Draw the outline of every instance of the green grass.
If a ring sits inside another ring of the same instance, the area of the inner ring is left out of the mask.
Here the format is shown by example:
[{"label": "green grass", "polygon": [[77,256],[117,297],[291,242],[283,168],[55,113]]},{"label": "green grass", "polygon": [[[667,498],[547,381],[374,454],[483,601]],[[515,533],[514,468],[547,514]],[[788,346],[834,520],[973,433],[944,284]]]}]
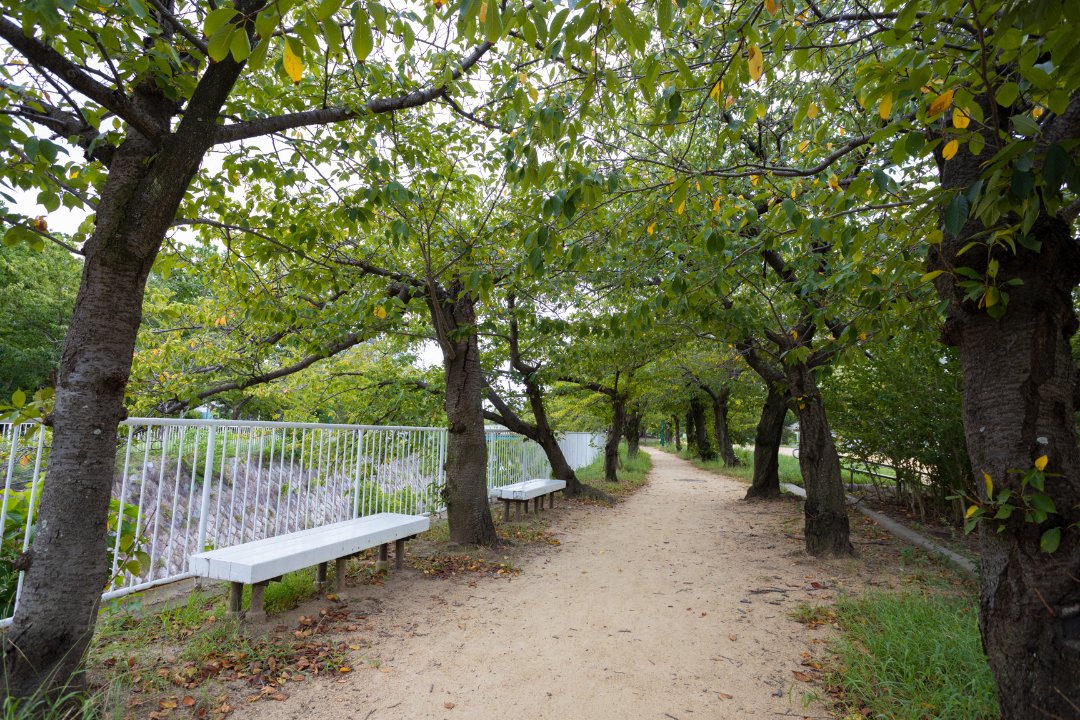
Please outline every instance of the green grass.
[{"label": "green grass", "polygon": [[927,718],[978,720],[997,718],[999,714],[993,679],[982,649],[977,624],[977,598],[971,595],[869,593],[858,598],[841,599],[833,608],[841,629],[840,640],[830,643],[830,651],[838,655],[838,660],[825,676],[829,685],[843,690],[849,700],[869,707],[863,711],[867,718],[887,718],[891,720],[920,720]]},{"label": "green grass", "polygon": [[651,458],[644,450],[640,450],[635,458],[627,459],[627,447],[624,441],[619,448],[620,458],[622,462],[622,468],[617,471],[618,483],[604,483],[603,454],[598,457],[593,463],[576,471],[576,475],[580,481],[597,488],[617,498],[630,493],[646,483],[646,475],[652,467]]},{"label": "green grass", "polygon": [[[661,449],[689,461],[698,468],[720,473],[748,482],[752,481],[753,471],[753,449],[735,448],[735,453],[741,463],[734,468],[727,468],[720,459],[703,461],[695,455],[684,445],[681,452],[676,453],[673,444],[669,443]],[[805,487],[797,458],[781,453],[778,457],[780,482]],[[868,484],[891,485],[894,481],[890,479],[872,477],[855,471],[853,481],[849,470],[843,469],[841,473],[842,479],[845,483],[852,482]],[[875,472],[888,473],[892,470],[879,468]]]}]

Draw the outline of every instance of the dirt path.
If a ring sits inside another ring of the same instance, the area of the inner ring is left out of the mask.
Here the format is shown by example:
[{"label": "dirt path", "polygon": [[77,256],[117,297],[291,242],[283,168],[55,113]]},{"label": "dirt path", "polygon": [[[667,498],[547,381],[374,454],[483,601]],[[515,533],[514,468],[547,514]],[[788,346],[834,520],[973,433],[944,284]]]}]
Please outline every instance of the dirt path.
[{"label": "dirt path", "polygon": [[[360,720],[484,718],[635,718],[691,720],[710,718],[822,715],[816,708],[801,709],[799,682],[788,697],[813,633],[786,618],[795,600],[808,598],[807,562],[793,563],[794,546],[777,540],[767,507],[742,504],[745,485],[702,471],[669,454],[644,447],[654,458],[650,484],[613,509],[597,509],[565,503],[555,509],[552,525],[562,543],[519,558],[520,578],[435,582],[411,570],[389,579],[384,586],[357,588],[352,606],[365,611],[376,629],[349,634],[378,643],[364,654],[379,667],[358,662],[343,682],[322,680],[287,685],[288,701],[246,703],[234,694],[235,718],[356,718]],[[289,614],[288,621],[319,606],[310,604]],[[771,587],[782,592],[750,593]]]}]

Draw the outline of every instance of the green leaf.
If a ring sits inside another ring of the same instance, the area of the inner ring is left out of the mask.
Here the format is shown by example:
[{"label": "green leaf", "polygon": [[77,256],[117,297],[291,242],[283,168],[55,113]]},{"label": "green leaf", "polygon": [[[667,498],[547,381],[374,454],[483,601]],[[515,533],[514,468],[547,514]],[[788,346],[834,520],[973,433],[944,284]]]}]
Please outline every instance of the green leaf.
[{"label": "green leaf", "polygon": [[1019,86],[1014,82],[1011,81],[1004,84],[995,94],[995,101],[1000,105],[1007,107],[1011,107],[1019,96]]},{"label": "green leaf", "polygon": [[920,283],[922,283],[930,281],[942,274],[944,271],[939,270],[926,273],[920,280]]},{"label": "green leaf", "polygon": [[333,16],[341,7],[343,0],[321,0],[314,12],[316,19],[321,22],[326,20]]},{"label": "green leaf", "polygon": [[17,408],[21,408],[25,404],[26,396],[24,392],[20,389],[15,391],[12,396],[12,402],[13,406]]},{"label": "green leaf", "polygon": [[233,38],[230,44],[230,49],[235,61],[240,62],[246,60],[251,53],[251,48],[248,37],[247,32],[241,29],[240,31],[233,34]]},{"label": "green leaf", "polygon": [[224,24],[214,34],[210,36],[208,43],[208,51],[211,59],[217,62],[221,62],[229,55],[232,38],[237,26],[230,24]]},{"label": "green leaf", "polygon": [[671,28],[673,16],[672,0],[656,0],[656,6],[657,26],[660,30],[662,35],[666,35]]},{"label": "green leaf", "polygon": [[489,3],[484,23],[485,39],[489,42],[495,42],[500,39],[503,33],[503,25],[498,5],[494,0]]},{"label": "green leaf", "polygon": [[210,38],[231,19],[239,13],[235,8],[229,7],[227,8],[220,8],[209,13],[204,21],[203,30],[204,35]]},{"label": "green leaf", "polygon": [[363,10],[358,10],[357,16],[352,38],[352,48],[357,61],[362,62],[368,57],[373,48],[373,38],[368,16]]},{"label": "green leaf", "polygon": [[943,221],[946,230],[954,236],[958,236],[967,219],[970,208],[967,198],[962,195],[957,195],[953,200],[946,208],[943,214]]},{"label": "green leaf", "polygon": [[1044,182],[1055,192],[1059,190],[1063,179],[1073,164],[1072,160],[1068,153],[1061,145],[1054,143],[1049,146],[1046,153],[1044,165],[1042,170]]},{"label": "green leaf", "polygon": [[1035,137],[1041,133],[1041,128],[1034,120],[1024,115],[1013,115],[1011,119],[1014,129],[1019,133],[1027,137]]},{"label": "green leaf", "polygon": [[1058,549],[1061,537],[1061,529],[1056,527],[1045,531],[1041,537],[1040,544],[1041,550],[1046,553],[1053,553]]},{"label": "green leaf", "polygon": [[1056,507],[1050,498],[1043,494],[1036,493],[1031,496],[1031,506],[1036,509],[1046,513],[1056,513]]}]

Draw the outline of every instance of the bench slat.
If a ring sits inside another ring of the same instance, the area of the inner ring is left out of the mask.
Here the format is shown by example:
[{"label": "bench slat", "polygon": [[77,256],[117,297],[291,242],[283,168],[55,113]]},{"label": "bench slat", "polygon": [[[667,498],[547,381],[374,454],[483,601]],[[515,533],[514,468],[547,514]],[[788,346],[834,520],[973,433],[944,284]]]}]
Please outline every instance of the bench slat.
[{"label": "bench slat", "polygon": [[394,513],[381,513],[374,515],[197,554],[191,556],[189,566],[194,575],[213,579],[250,584],[260,582],[285,574],[426,531],[431,527],[429,517]]},{"label": "bench slat", "polygon": [[567,483],[562,480],[540,479],[533,479],[496,488],[497,497],[506,500],[529,500],[553,492],[565,489]]}]

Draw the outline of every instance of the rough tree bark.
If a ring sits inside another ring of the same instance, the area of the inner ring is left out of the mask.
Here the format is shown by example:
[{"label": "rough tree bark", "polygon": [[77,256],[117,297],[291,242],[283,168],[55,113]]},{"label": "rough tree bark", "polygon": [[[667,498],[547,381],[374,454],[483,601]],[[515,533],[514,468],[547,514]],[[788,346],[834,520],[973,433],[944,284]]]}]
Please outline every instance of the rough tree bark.
[{"label": "rough tree bark", "polygon": [[744,500],[771,499],[781,496],[778,472],[778,459],[785,419],[788,407],[788,393],[781,392],[771,385],[756,430],[754,453],[754,462],[752,483],[745,496]]},{"label": "rough tree bark", "polygon": [[672,419],[674,430],[674,440],[677,453],[681,453],[682,449],[680,422],[679,416],[676,414],[672,414]]},{"label": "rough tree bark", "polygon": [[617,393],[612,399],[612,405],[613,419],[605,446],[604,468],[605,482],[618,482],[617,471],[619,460],[619,455],[618,451],[625,419],[625,407],[626,403],[625,396]]},{"label": "rough tree bark", "polygon": [[448,422],[448,438],[445,468],[445,486],[441,494],[446,504],[451,542],[470,545],[497,545],[497,536],[488,500],[486,483],[487,451],[482,404],[485,383],[475,328],[476,320],[474,302],[470,292],[464,292],[460,282],[454,281],[448,288],[448,298],[428,303],[443,352],[446,383],[444,406]]},{"label": "rough tree bark", "polygon": [[697,451],[701,459],[707,461],[715,459],[715,455],[709,440],[705,415],[704,406],[700,399],[696,397],[691,400],[691,414],[693,418]]},{"label": "rough tree bark", "polygon": [[638,453],[641,433],[641,423],[644,416],[644,412],[642,408],[636,405],[625,412],[625,420],[623,426],[623,435],[627,441],[628,446],[627,457],[629,459],[636,458]]},{"label": "rough tree bark", "polygon": [[686,416],[686,442],[688,451],[692,452],[696,452],[697,444],[697,436],[695,428],[695,420],[692,408],[691,406],[687,411]]},{"label": "rough tree bark", "polygon": [[[1040,524],[1026,522],[1018,511],[1005,521],[980,520],[979,536],[982,562],[980,633],[994,675],[1003,719],[1080,716],[1080,532],[1063,530],[1060,547],[1052,555],[1040,551],[1041,534],[1052,527],[1065,528],[1080,521],[1080,468],[1075,423],[1077,376],[1069,343],[1078,326],[1071,295],[1080,280],[1080,246],[1069,223],[1042,210],[1029,235],[1042,244],[1039,252],[1017,245],[1016,252],[994,251],[999,286],[1015,278],[1024,283],[1007,288],[1010,298],[1003,318],[995,320],[975,302],[963,300],[965,291],[948,271],[934,279],[939,296],[950,301],[941,340],[958,347],[963,371],[963,410],[965,431],[973,472],[992,477],[996,495],[1007,489],[1019,494],[1021,476],[1010,471],[1034,468],[1036,459],[1047,455],[1045,491],[1059,511]],[[944,270],[966,266],[984,276],[989,259],[985,253],[959,253],[975,234],[985,232],[980,221],[972,218],[955,237],[946,230],[942,244],[931,247],[928,270]],[[983,157],[972,156],[966,143],[950,161],[938,158],[942,187],[966,190],[981,177]],[[1080,138],[1080,94],[1075,92],[1064,115],[1048,117],[1041,136],[1047,144]],[[988,500],[983,482],[974,483],[983,501]],[[987,117],[991,117],[989,102],[985,96],[979,98]]]},{"label": "rough tree bark", "polygon": [[790,394],[793,399],[800,424],[799,463],[806,490],[805,513],[806,550],[811,556],[846,556],[855,554],[849,538],[849,521],[839,459],[820,393],[810,368],[805,363],[797,362],[785,366]]},{"label": "rough tree bark", "polygon": [[731,393],[731,387],[722,387],[718,392],[714,392],[708,385],[700,384],[703,390],[710,396],[714,420],[714,436],[719,454],[725,466],[730,468],[739,465],[739,460],[735,453],[728,424],[728,403]]}]

